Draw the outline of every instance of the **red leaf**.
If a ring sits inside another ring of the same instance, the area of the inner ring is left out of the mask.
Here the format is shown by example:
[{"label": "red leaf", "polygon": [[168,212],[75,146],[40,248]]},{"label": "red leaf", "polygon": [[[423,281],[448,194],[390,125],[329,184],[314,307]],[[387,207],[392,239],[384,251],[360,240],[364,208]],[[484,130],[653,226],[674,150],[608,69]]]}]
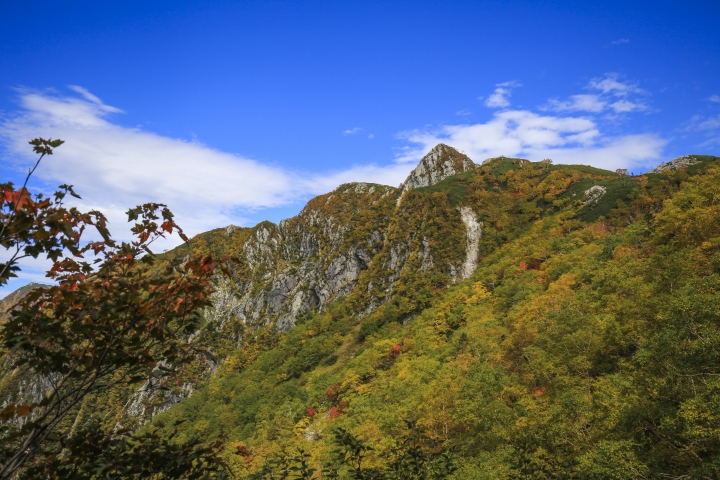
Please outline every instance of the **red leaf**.
[{"label": "red leaf", "polygon": [[26,404],[21,405],[17,406],[16,413],[17,417],[22,417],[30,413],[31,409],[30,405]]},{"label": "red leaf", "polygon": [[[21,189],[14,192],[5,192],[5,197],[8,201],[8,202],[12,201],[15,205],[15,210],[19,210],[26,205],[35,205],[31,198],[29,191],[25,188],[21,188]],[[11,200],[8,197],[8,193],[10,193]]]}]

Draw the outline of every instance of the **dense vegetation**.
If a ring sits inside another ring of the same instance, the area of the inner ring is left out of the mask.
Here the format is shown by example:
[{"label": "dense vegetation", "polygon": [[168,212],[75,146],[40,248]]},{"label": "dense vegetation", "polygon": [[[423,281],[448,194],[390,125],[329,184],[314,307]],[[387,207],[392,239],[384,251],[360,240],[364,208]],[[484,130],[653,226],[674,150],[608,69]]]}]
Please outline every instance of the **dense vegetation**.
[{"label": "dense vegetation", "polygon": [[[247,325],[240,347],[230,352],[213,377],[200,389],[172,409],[155,417],[156,423],[183,419],[176,441],[198,436],[210,440],[226,436],[226,459],[237,477],[270,478],[285,471],[293,478],[319,477],[362,478],[430,478],[439,469],[454,478],[619,478],[720,478],[720,296],[720,171],[715,157],[696,157],[700,164],[632,178],[584,166],[560,166],[504,158],[493,160],[475,170],[408,193],[405,202],[421,207],[406,210],[406,223],[432,223],[440,233],[458,230],[446,213],[458,205],[471,205],[484,223],[480,263],[472,278],[446,288],[449,276],[403,273],[394,292],[377,310],[364,316],[357,312],[368,289],[360,289],[321,312],[307,312],[289,332],[278,333],[272,325]],[[346,460],[352,442],[363,443],[361,472]],[[423,474],[396,467],[412,458],[424,460]],[[606,187],[602,199],[590,202],[584,192],[594,185]],[[448,234],[447,244],[434,244],[435,250],[458,248],[456,237]],[[377,261],[364,273],[370,278],[383,274]]]},{"label": "dense vegetation", "polygon": [[[218,296],[194,325],[200,329],[188,339],[190,346],[208,345],[212,353],[181,365],[173,374],[155,373],[158,391],[137,396],[151,382],[115,383],[100,394],[89,394],[72,416],[79,436],[98,422],[106,430],[119,422],[135,432],[120,444],[111,436],[88,437],[83,443],[61,442],[60,467],[77,468],[69,459],[95,444],[101,460],[120,447],[125,458],[140,463],[144,452],[132,443],[135,438],[172,457],[189,458],[196,475],[205,462],[240,478],[486,479],[525,478],[720,478],[720,158],[692,155],[687,166],[633,177],[580,165],[569,166],[501,157],[430,186],[404,192],[390,187],[350,184],[312,200],[300,215],[280,226],[266,222],[252,229],[234,228],[211,231],[160,257],[145,272],[152,278],[180,265],[188,253],[232,258],[229,277],[214,277],[217,294],[241,296],[259,292],[274,274],[308,267],[280,250],[290,246],[274,239],[311,234],[339,239],[311,251],[317,269],[328,269],[333,255],[349,255],[361,246],[372,256],[353,285],[321,308],[305,308],[295,319],[291,329],[274,324],[279,314],[264,306],[257,317],[239,317],[219,308]],[[457,210],[469,206],[482,224],[478,265],[471,277],[463,280],[456,270],[466,254],[466,230]],[[192,391],[170,409],[168,391]],[[143,413],[133,418],[126,406],[136,402]],[[138,475],[129,462],[125,476]],[[264,247],[253,238],[268,238]]]}]

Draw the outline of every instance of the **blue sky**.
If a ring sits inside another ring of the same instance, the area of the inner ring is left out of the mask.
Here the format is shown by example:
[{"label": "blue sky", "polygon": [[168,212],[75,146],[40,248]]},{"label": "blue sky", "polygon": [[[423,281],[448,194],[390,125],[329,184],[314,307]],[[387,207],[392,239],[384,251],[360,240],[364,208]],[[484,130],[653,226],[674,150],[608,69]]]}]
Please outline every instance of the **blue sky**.
[{"label": "blue sky", "polygon": [[83,195],[82,207],[104,209],[122,238],[122,211],[144,201],[166,201],[178,215],[179,222],[192,234],[228,224],[251,225],[265,218],[275,221],[296,214],[308,199],[353,179],[398,185],[424,153],[441,140],[464,151],[477,162],[501,154],[612,168],[626,167],[638,173],[673,157],[688,153],[720,154],[720,4],[716,2],[420,2],[235,2],[231,1],[5,2],[0,21],[0,174],[18,182],[30,159],[25,142],[34,136],[58,136],[68,141],[40,169],[34,184],[37,190],[72,182]]}]

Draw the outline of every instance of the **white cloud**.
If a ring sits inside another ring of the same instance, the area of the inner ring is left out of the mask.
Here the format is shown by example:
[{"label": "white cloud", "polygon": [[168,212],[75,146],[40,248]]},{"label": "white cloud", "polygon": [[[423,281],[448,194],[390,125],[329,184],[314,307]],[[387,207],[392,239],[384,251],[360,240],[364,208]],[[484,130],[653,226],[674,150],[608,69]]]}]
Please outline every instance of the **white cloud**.
[{"label": "white cloud", "polygon": [[[103,105],[103,102],[96,96],[83,87],[74,85],[69,85],[68,87],[69,89],[78,93],[87,100],[98,105]],[[115,112],[122,112],[118,109],[114,109]]]},{"label": "white cloud", "polygon": [[647,105],[635,97],[646,92],[634,84],[620,81],[617,74],[610,73],[601,78],[592,79],[584,89],[600,91],[599,93],[571,95],[568,100],[551,99],[544,105],[539,110],[561,112],[582,112],[599,113],[610,109],[616,114],[628,113],[635,111],[644,111],[648,109]]},{"label": "white cloud", "polygon": [[720,103],[720,95],[714,94],[715,95],[711,95],[707,100],[711,102],[718,103]]},{"label": "white cloud", "polygon": [[372,164],[366,165],[354,165],[347,169],[327,173],[313,177],[312,180],[315,185],[313,193],[319,194],[331,191],[341,184],[355,182],[361,182],[376,183],[385,185],[398,186],[405,180],[412,169],[416,165],[409,165],[397,162],[384,166]]},{"label": "white cloud", "polygon": [[618,45],[625,44],[629,43],[630,40],[628,39],[622,38],[611,42],[611,45]]},{"label": "white cloud", "polygon": [[64,139],[66,143],[57,149],[54,155],[45,159],[35,175],[51,188],[61,183],[73,184],[83,198],[79,206],[85,209],[95,208],[104,212],[111,221],[113,233],[119,238],[127,238],[124,212],[130,207],[147,202],[159,202],[168,204],[180,224],[190,235],[231,224],[245,224],[243,212],[290,205],[333,189],[345,181],[367,181],[395,185],[403,181],[409,170],[409,166],[393,164],[387,166],[367,165],[331,172],[292,171],[269,165],[257,160],[220,151],[196,141],[189,141],[163,136],[136,128],[129,128],[113,123],[112,116],[123,111],[104,104],[98,98],[81,87],[71,87],[80,97],[25,91],[20,92],[21,111],[0,119],[0,139],[16,167],[24,167],[34,158],[27,141],[38,136]]},{"label": "white cloud", "polygon": [[[488,96],[487,100],[485,101],[485,105],[491,108],[503,108],[511,105],[508,99],[512,94],[512,88],[521,86],[522,85],[515,81],[509,81],[497,84],[496,83],[496,88],[492,94]],[[479,97],[480,100],[482,97]]]},{"label": "white cloud", "polygon": [[598,90],[605,94],[611,94],[617,96],[625,96],[631,93],[636,93],[641,94],[646,92],[635,84],[629,83],[625,83],[619,80],[619,75],[614,73],[607,73],[604,78],[596,78],[591,80],[586,88]]},{"label": "white cloud", "polygon": [[523,85],[515,80],[510,80],[512,81],[501,82],[503,83],[496,84],[496,86],[501,87],[510,87],[508,88],[520,87]]},{"label": "white cloud", "polygon": [[607,107],[607,102],[601,99],[599,95],[591,94],[570,95],[570,100],[566,101],[562,101],[555,99],[550,99],[546,105],[540,108],[543,110],[548,110],[560,112],[566,112],[584,111],[597,113],[602,111]]},{"label": "white cloud", "polygon": [[697,145],[700,148],[716,148],[720,143],[720,114],[708,117],[701,115],[695,115],[685,125],[685,131],[702,134],[706,139]]},{"label": "white cloud", "polygon": [[492,108],[499,108],[506,107],[510,105],[510,101],[506,98],[511,95],[510,89],[500,88],[496,88],[494,92],[488,98],[485,102],[485,105]]},{"label": "white cloud", "polygon": [[720,129],[720,114],[713,117],[706,117],[699,115],[694,115],[691,119],[687,126],[687,130],[692,131],[707,131]]},{"label": "white cloud", "polygon": [[713,117],[709,118],[703,121],[698,125],[698,129],[703,130],[709,130],[720,129],[720,115]]},{"label": "white cloud", "polygon": [[617,113],[627,113],[633,111],[641,111],[647,109],[646,105],[638,102],[633,102],[623,99],[609,104],[608,106],[613,109]]},{"label": "white cloud", "polygon": [[343,133],[345,135],[353,135],[359,133],[363,131],[363,129],[359,127],[355,127],[355,128],[345,130]]},{"label": "white cloud", "polygon": [[608,169],[642,166],[648,162],[660,158],[662,149],[667,142],[658,136],[649,134],[614,137],[603,137],[594,121],[584,117],[568,117],[546,116],[523,110],[510,110],[496,113],[492,119],[486,123],[444,126],[436,130],[417,130],[405,132],[401,135],[415,145],[401,152],[398,161],[414,162],[437,143],[446,143],[464,152],[476,162],[501,155],[510,156],[521,156],[535,161],[550,157],[558,163],[582,163]]}]

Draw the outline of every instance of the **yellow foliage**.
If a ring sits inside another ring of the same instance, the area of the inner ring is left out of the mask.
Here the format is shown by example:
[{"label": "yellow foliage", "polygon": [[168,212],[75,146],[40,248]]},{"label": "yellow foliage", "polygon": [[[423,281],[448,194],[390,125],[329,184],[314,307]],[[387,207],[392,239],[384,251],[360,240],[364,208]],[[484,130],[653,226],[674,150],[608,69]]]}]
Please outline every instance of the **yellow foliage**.
[{"label": "yellow foliage", "polygon": [[639,253],[637,249],[631,246],[625,245],[620,245],[613,250],[613,258],[617,260],[617,259],[621,259],[626,257],[635,258],[637,257]]},{"label": "yellow foliage", "polygon": [[491,297],[491,293],[490,293],[482,282],[476,282],[472,287],[472,296],[465,302],[469,305],[475,305],[481,302],[486,299]]}]

